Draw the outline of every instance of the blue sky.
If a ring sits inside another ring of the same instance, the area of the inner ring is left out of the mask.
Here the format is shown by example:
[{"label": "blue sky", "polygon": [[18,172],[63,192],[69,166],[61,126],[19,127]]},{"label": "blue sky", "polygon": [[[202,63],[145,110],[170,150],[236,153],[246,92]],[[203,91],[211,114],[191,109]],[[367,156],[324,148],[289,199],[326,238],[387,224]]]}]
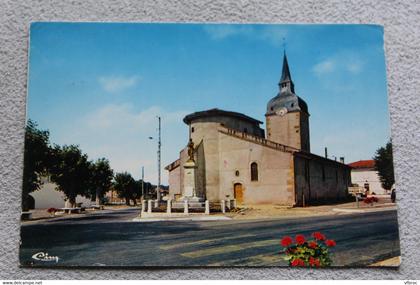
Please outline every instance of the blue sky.
[{"label": "blue sky", "polygon": [[[247,25],[155,24],[55,23],[33,23],[30,32],[29,83],[27,117],[36,121],[40,128],[51,130],[51,142],[59,144],[78,144],[91,159],[107,157],[116,171],[129,171],[138,179],[141,172],[141,166],[145,166],[145,178],[155,183],[157,179],[156,142],[147,138],[157,135],[157,115],[162,116],[162,165],[168,164],[178,157],[180,149],[186,145],[189,131],[181,119],[187,114],[195,111],[216,108],[240,112],[263,121],[267,102],[277,94],[284,46],[285,45],[296,93],[308,103],[310,118],[311,152],[322,155],[326,145],[331,156],[344,156],[347,162],[371,158],[378,147],[385,144],[390,137],[382,27],[365,25]],[[163,183],[167,183],[167,172],[162,170]]]}]

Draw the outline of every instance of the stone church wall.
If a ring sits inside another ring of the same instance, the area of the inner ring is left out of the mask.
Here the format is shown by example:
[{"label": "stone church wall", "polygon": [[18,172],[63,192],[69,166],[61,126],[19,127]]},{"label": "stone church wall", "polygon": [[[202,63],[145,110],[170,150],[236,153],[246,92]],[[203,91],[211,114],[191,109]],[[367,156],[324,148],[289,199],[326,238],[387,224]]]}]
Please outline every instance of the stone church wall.
[{"label": "stone church wall", "polygon": [[169,170],[169,175],[168,179],[169,183],[169,198],[173,200],[175,200],[183,195],[182,191],[184,183],[183,184],[184,171],[184,167],[183,167],[188,158],[187,148],[185,148],[180,151],[180,165],[170,171]]},{"label": "stone church wall", "polygon": [[300,132],[304,131],[300,129],[301,121],[301,112],[292,112],[286,114],[282,116],[278,115],[270,115],[266,117],[267,135],[267,139],[281,144],[293,147],[299,149],[302,147],[301,140],[301,135]]},{"label": "stone church wall", "polygon": [[204,163],[197,172],[205,172],[205,178],[204,176],[205,183],[199,182],[199,187],[205,187],[205,190],[199,189],[199,191],[205,191],[207,199],[211,201],[218,201],[219,199],[218,191],[219,187],[219,174],[218,170],[219,158],[218,129],[221,123],[213,122],[199,122],[191,124],[191,126],[195,130],[190,134],[195,146],[202,145],[197,159],[197,163]]},{"label": "stone church wall", "polygon": [[[219,199],[230,199],[234,198],[234,186],[237,182],[242,184],[244,200],[244,205],[261,204],[293,205],[294,201],[293,189],[294,185],[293,178],[293,163],[292,154],[272,149],[262,145],[244,140],[221,133],[219,133],[219,147],[220,151],[219,164],[220,190]],[[254,162],[258,163],[258,181],[251,181],[250,165]],[[238,177],[235,171],[239,171]]]},{"label": "stone church wall", "polygon": [[313,204],[317,204],[328,201],[337,201],[345,199],[348,193],[348,185],[349,187],[351,182],[350,173],[350,169],[345,165],[319,157],[306,158],[298,155],[295,158],[295,168],[296,202],[297,206],[303,206],[303,200],[305,200],[305,205]]},{"label": "stone church wall", "polygon": [[180,195],[181,195],[181,189],[180,185],[181,181],[181,166],[179,166],[174,169],[172,169],[169,173],[168,179],[169,185],[169,195],[172,200],[176,197]]},{"label": "stone church wall", "polygon": [[299,131],[300,133],[301,149],[305,151],[310,152],[310,139],[309,120],[309,115],[305,113],[301,112],[300,113],[300,129]]}]

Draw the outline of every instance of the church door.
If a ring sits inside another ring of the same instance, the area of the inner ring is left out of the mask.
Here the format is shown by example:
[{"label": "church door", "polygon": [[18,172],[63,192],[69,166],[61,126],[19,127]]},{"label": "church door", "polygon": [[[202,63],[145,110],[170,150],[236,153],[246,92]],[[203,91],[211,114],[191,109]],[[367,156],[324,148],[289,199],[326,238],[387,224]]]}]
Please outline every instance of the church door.
[{"label": "church door", "polygon": [[243,205],[243,191],[242,184],[238,183],[237,183],[235,184],[234,185],[234,196],[236,200],[237,204],[241,205],[242,203]]}]

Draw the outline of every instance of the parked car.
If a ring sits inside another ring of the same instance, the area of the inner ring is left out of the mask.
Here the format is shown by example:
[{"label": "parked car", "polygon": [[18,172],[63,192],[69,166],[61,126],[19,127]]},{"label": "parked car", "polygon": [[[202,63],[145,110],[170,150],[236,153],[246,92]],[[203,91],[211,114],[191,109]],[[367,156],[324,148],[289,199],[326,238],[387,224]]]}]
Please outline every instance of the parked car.
[{"label": "parked car", "polygon": [[395,203],[396,199],[396,192],[395,183],[391,188],[391,199],[392,203]]}]

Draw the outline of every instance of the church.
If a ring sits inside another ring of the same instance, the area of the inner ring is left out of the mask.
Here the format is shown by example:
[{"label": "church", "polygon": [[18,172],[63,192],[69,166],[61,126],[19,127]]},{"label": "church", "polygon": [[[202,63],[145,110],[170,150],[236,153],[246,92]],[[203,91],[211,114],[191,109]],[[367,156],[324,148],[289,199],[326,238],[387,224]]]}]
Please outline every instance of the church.
[{"label": "church", "polygon": [[236,199],[237,205],[272,204],[290,206],[304,206],[342,200],[348,196],[348,188],[351,184],[351,168],[343,163],[310,153],[309,112],[306,102],[296,95],[286,55],[284,54],[278,94],[268,102],[265,117],[265,130],[260,126],[263,122],[241,113],[216,109],[201,111],[187,115],[183,120],[189,128],[190,144],[180,151],[179,158],[164,168],[169,172],[169,199],[176,201],[194,200],[214,202]]}]

